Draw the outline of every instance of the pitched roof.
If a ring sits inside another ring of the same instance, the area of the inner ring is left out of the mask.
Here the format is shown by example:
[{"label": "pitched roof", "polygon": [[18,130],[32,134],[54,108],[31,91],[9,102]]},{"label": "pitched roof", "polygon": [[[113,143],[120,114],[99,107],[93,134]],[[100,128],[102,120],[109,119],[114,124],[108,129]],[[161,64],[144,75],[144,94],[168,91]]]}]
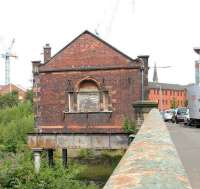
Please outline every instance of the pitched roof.
[{"label": "pitched roof", "polygon": [[8,90],[10,87],[10,86],[11,85],[12,88],[13,86],[14,87],[23,91],[26,92],[26,89],[22,87],[19,85],[11,84],[10,85],[9,84],[5,85],[0,85],[0,90],[3,91],[4,90]]},{"label": "pitched roof", "polygon": [[187,86],[185,85],[175,84],[163,83],[149,82],[148,84],[148,88],[151,89],[151,88],[158,89],[160,88],[160,85],[162,89],[166,89],[179,90],[183,90],[187,88]]},{"label": "pitched roof", "polygon": [[136,60],[132,58],[119,50],[111,45],[111,44],[108,43],[99,37],[87,30],[84,31],[84,32],[79,35],[64,47],[53,56],[45,63],[43,64],[41,64],[41,66],[47,64],[55,57],[59,54],[65,49],[69,46],[79,38],[83,35],[86,34],[88,34],[92,36],[103,43],[107,46],[109,47],[118,53],[125,57],[131,61],[135,61]]}]

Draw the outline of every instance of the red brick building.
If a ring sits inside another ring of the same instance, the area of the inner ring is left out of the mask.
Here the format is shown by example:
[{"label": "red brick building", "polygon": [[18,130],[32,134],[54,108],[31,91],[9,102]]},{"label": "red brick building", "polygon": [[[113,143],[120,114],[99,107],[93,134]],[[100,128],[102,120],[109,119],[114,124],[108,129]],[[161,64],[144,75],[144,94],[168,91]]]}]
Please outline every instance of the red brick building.
[{"label": "red brick building", "polygon": [[148,56],[142,56],[136,59],[131,58],[98,37],[87,31],[85,31],[51,58],[51,47],[47,44],[44,48],[44,63],[42,64],[38,61],[33,61],[34,85],[33,89],[34,95],[36,122],[36,126],[39,132],[80,132],[117,133],[122,132],[123,121],[125,117],[133,118],[133,112],[132,103],[141,99],[141,69],[144,63],[144,88],[146,93],[148,82]]},{"label": "red brick building", "polygon": [[9,85],[0,85],[0,95],[3,95],[14,91],[18,92],[18,96],[19,100],[23,100],[22,101],[25,99],[26,95],[26,89],[25,89],[22,87],[17,85],[11,84],[7,84]]},{"label": "red brick building", "polygon": [[160,83],[154,82],[149,82],[148,91],[148,99],[154,101],[158,102],[159,111],[160,110],[164,110],[169,109],[174,105],[177,107],[183,107],[186,105],[187,101],[187,93],[186,86],[175,84]]}]

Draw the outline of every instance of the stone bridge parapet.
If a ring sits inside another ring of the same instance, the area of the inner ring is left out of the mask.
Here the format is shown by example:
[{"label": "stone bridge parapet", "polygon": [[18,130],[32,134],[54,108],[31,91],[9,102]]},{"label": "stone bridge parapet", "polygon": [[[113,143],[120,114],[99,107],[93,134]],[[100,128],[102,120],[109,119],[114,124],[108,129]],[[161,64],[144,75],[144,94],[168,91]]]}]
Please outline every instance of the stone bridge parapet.
[{"label": "stone bridge parapet", "polygon": [[125,154],[112,174],[103,189],[191,189],[191,186],[189,182],[188,178],[178,154],[174,145],[171,138],[167,128],[161,117],[159,111],[153,108],[145,119],[143,124],[134,141],[130,145]]}]

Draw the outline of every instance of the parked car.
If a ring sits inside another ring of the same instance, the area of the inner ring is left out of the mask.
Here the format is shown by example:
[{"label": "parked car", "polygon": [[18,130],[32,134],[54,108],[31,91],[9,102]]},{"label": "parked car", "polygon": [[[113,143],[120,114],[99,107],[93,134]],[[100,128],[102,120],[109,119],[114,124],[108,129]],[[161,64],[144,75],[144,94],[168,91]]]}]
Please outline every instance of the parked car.
[{"label": "parked car", "polygon": [[182,122],[186,122],[186,120],[189,120],[189,109],[184,107],[182,108],[177,108],[177,112],[175,116],[175,119],[176,123]]},{"label": "parked car", "polygon": [[172,119],[174,115],[174,110],[172,109],[167,109],[169,110],[165,110],[163,116],[164,121],[172,121]]}]

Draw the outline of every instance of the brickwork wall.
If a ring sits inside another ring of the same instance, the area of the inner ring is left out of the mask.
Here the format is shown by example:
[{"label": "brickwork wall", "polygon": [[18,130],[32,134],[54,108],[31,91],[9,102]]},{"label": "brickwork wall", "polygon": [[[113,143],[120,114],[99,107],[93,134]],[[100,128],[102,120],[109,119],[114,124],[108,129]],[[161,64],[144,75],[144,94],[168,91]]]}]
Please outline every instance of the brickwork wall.
[{"label": "brickwork wall", "polygon": [[[134,118],[134,114],[132,106],[133,102],[141,99],[141,73],[139,68],[133,68],[133,66],[140,66],[140,61],[131,59],[115,50],[111,47],[87,32],[80,36],[56,55],[46,64],[39,66],[39,75],[35,75],[34,91],[35,95],[34,101],[37,106],[35,106],[36,118],[36,125],[40,130],[42,132],[114,132],[122,132],[123,119],[126,117]],[[104,90],[108,91],[110,101],[112,105],[112,112],[80,113],[64,113],[68,108],[68,90],[76,90],[77,83],[87,77],[93,78],[100,84]],[[121,66],[126,68],[104,70],[99,70],[87,71],[87,66],[92,67],[105,68]],[[58,72],[51,69],[62,69],[64,68],[68,69],[73,68],[85,68],[86,71],[66,71]],[[50,73],[46,71],[51,70]]]},{"label": "brickwork wall", "polygon": [[[162,97],[161,97],[159,89],[155,89],[151,88],[153,89],[149,89],[148,99],[151,100],[158,102],[158,106],[161,111],[161,109],[164,110],[169,109],[171,108],[171,104],[173,100],[175,100],[177,107],[185,107],[185,105],[187,98],[187,91],[183,89],[176,89],[178,90],[172,89],[162,89]],[[161,98],[162,100],[162,106],[161,103]]]},{"label": "brickwork wall", "polygon": [[55,55],[53,59],[50,60],[47,64],[42,66],[42,69],[53,68],[59,68],[63,67],[72,68],[92,66],[104,67],[107,66],[117,66],[121,65],[124,66],[131,62],[131,60],[126,57],[115,51],[110,47],[106,45],[101,41],[96,39],[95,37],[88,33],[85,33],[79,37],[74,41],[67,46],[67,48]]},{"label": "brickwork wall", "polygon": [[[42,126],[43,130],[48,130],[54,126],[63,127],[62,129],[69,131],[75,131],[79,132],[87,129],[87,132],[99,132],[100,130],[103,132],[121,132],[121,126],[122,126],[124,117],[133,117],[133,112],[132,103],[140,98],[141,94],[140,85],[140,72],[137,70],[115,70],[113,71],[104,71],[82,72],[61,73],[41,74],[40,77],[39,97],[38,120],[38,125]],[[72,86],[75,86],[80,80],[84,78],[88,75],[95,79],[100,83],[104,82],[104,88],[108,91],[109,97],[111,101],[112,107],[112,113],[109,112],[105,113],[83,113],[79,114],[75,113],[66,114],[62,113],[67,109],[68,103],[68,96],[66,91],[67,87],[68,80],[70,80]],[[53,131],[58,131],[55,127]]]}]

